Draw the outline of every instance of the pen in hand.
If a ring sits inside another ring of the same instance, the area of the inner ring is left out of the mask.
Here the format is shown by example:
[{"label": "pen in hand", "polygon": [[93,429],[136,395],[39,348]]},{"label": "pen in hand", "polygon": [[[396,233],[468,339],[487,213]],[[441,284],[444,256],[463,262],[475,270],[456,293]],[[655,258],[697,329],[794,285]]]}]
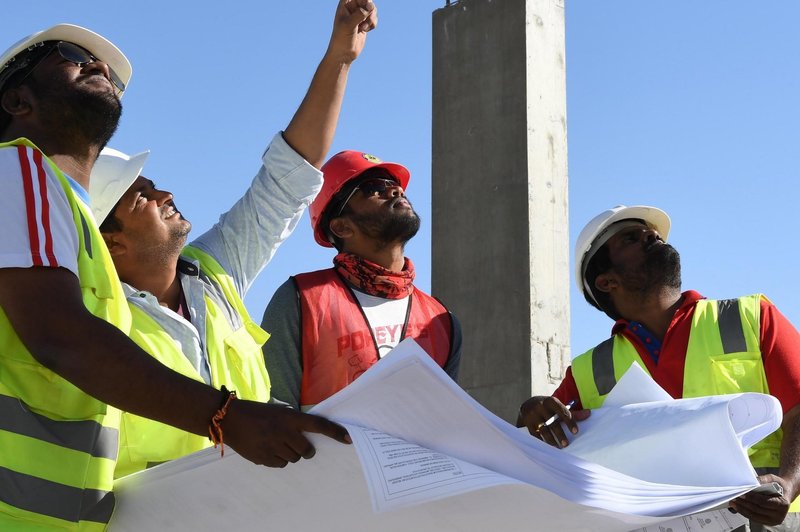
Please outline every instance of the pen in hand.
[{"label": "pen in hand", "polygon": [[[558,414],[554,414],[547,419],[543,421],[539,422],[534,431],[539,437],[545,439],[542,434],[542,429],[549,428],[555,424],[560,419]],[[564,405],[569,411],[575,404],[575,398],[568,403]],[[559,443],[558,447],[563,447],[570,444],[566,439],[562,439]],[[573,429],[570,430],[574,435],[577,431]]]},{"label": "pen in hand", "polygon": [[[559,418],[559,414],[554,414],[549,418],[545,421],[539,424],[539,427],[537,427],[537,431],[544,427],[549,426],[556,422]],[[574,399],[570,401],[565,405],[567,410],[571,410],[574,405],[576,401]]]},{"label": "pen in hand", "polygon": [[551,396],[534,396],[521,405],[518,420],[518,426],[526,426],[531,435],[554,447],[563,448],[570,444],[566,433],[566,429],[573,435],[577,435],[579,431],[578,423],[587,419],[590,415],[591,411],[587,409],[570,410],[578,406],[578,398],[565,404],[555,397]]}]

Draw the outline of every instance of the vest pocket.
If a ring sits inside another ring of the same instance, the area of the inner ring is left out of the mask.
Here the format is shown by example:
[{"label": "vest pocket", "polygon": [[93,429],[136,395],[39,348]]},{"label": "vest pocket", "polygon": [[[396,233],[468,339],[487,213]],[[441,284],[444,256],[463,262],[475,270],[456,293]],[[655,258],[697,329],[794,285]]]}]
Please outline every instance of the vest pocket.
[{"label": "vest pocket", "polygon": [[[260,344],[254,339],[247,327],[243,326],[224,338],[225,354],[228,364],[226,380],[221,382],[231,388],[235,386],[239,397],[250,400],[265,401],[269,400],[269,384]],[[246,389],[241,389],[242,385],[246,385]]]},{"label": "vest pocket", "polygon": [[709,356],[711,380],[710,385],[713,389],[713,393],[718,395],[738,393],[745,391],[753,392],[768,393],[760,352],[752,351]]},{"label": "vest pocket", "polygon": [[147,468],[148,464],[164,462],[175,459],[205,448],[211,445],[207,437],[194,435],[173,427],[129,413],[122,413],[119,456],[114,477],[118,478]]}]

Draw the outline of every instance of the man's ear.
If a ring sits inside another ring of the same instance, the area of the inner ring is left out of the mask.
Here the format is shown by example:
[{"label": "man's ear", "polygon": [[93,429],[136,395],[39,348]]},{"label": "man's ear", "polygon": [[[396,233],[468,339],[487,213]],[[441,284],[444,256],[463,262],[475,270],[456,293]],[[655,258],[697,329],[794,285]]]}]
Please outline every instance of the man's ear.
[{"label": "man's ear", "polygon": [[30,99],[30,91],[27,86],[23,86],[7,90],[3,93],[0,101],[0,105],[5,112],[12,116],[20,116],[32,112],[32,107]]},{"label": "man's ear", "polygon": [[352,225],[346,217],[337,217],[330,221],[329,226],[330,233],[341,239],[345,239],[353,236],[354,233]]},{"label": "man's ear", "polygon": [[120,232],[113,232],[107,233],[103,232],[102,236],[109,251],[112,258],[124,255],[127,251],[127,247],[123,239]]},{"label": "man's ear", "polygon": [[595,288],[604,293],[609,293],[620,285],[616,275],[610,271],[601,274],[596,277],[594,285],[595,285]]}]

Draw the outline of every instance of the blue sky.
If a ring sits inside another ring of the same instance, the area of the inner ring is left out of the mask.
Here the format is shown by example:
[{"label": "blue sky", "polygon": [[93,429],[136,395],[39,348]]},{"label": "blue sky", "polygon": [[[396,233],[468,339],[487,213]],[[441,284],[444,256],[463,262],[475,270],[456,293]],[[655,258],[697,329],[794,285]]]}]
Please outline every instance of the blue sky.
[{"label": "blue sky", "polygon": [[[798,183],[798,66],[800,4],[786,1],[757,4],[736,0],[673,0],[669,2],[566,0],[570,219],[570,252],[582,225],[600,211],[617,204],[651,204],[665,209],[674,219],[670,240],[683,256],[684,285],[716,299],[764,291],[793,323],[800,324],[800,307],[794,282],[800,256],[796,243]],[[2,49],[23,36],[62,21],[87,26],[115,42],[132,60],[134,74],[124,100],[124,118],[111,146],[129,152],[152,149],[144,174],[175,194],[176,204],[193,224],[197,237],[242,194],[258,167],[261,154],[272,135],[288,123],[327,44],[335,5],[334,0],[197,2],[140,0],[123,4],[86,0],[21,2],[3,13]],[[424,220],[421,232],[406,248],[417,266],[419,287],[430,289],[431,15],[445,0],[380,1],[380,23],[353,69],[333,152],[356,148],[405,165],[413,172],[408,194]],[[307,216],[254,285],[245,302],[258,322],[273,290],[295,272],[328,267],[333,253],[314,244]],[[611,321],[585,303],[571,282],[572,351],[577,354],[608,337]]]}]

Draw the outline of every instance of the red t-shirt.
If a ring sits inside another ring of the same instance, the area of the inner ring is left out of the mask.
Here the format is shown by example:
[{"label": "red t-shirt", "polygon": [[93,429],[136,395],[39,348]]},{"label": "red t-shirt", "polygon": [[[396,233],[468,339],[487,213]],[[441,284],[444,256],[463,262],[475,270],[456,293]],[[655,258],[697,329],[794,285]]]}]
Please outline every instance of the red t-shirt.
[{"label": "red t-shirt", "polygon": [[[760,347],[770,393],[780,401],[784,414],[800,403],[800,334],[769,300],[761,299],[761,318]],[[697,292],[689,290],[683,293],[683,302],[673,317],[663,340],[657,364],[639,338],[627,328],[627,320],[618,320],[612,329],[612,334],[622,334],[634,345],[651,376],[662,388],[674,398],[682,398],[686,351],[696,302],[704,298]],[[581,407],[579,393],[570,367],[567,371],[565,377],[553,395],[564,403],[575,400],[576,408]]]}]

